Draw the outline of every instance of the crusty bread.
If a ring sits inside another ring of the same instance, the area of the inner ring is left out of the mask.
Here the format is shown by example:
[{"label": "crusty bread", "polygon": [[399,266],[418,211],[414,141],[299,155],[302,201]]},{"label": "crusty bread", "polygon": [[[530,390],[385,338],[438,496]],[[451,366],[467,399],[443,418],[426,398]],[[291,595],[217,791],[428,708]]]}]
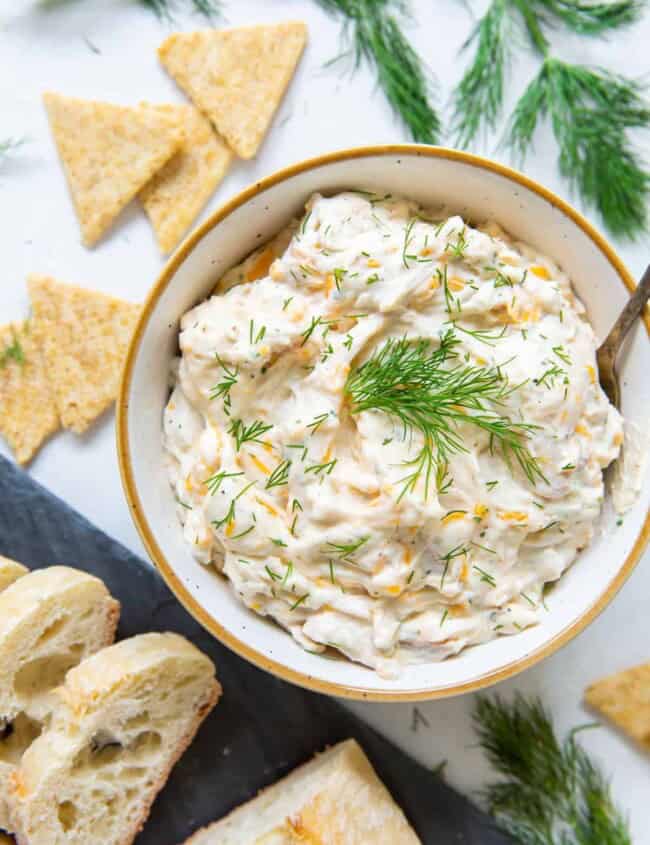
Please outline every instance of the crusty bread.
[{"label": "crusty bread", "polygon": [[19,578],[26,574],[29,570],[21,564],[0,555],[0,593]]},{"label": "crusty bread", "polygon": [[11,779],[9,794],[12,820],[19,845],[129,845],[146,820],[154,798],[166,781],[172,768],[221,694],[210,659],[179,635],[151,633],[127,639],[96,654],[68,673],[64,685],[54,692],[57,699],[49,728],[31,745]]},{"label": "crusty bread", "polygon": [[195,833],[184,845],[313,845],[419,845],[419,839],[375,772],[360,746],[353,740],[347,740],[327,750],[259,794],[256,798],[236,809],[223,819]]},{"label": "crusty bread", "polygon": [[113,641],[120,607],[99,579],[67,567],[55,566],[27,574],[17,579],[0,594],[0,828],[9,829],[8,811],[5,800],[8,778],[25,750],[42,729],[48,718],[52,689],[62,682],[68,669]]}]

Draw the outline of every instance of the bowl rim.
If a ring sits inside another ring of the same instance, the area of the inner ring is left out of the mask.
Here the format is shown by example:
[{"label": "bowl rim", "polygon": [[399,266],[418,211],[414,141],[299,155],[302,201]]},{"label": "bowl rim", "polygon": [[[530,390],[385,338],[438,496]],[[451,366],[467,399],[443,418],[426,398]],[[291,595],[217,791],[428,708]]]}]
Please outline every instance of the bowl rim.
[{"label": "bowl rim", "polygon": [[[347,148],[302,160],[256,181],[225,202],[188,236],[169,259],[147,296],[133,334],[123,369],[116,409],[116,436],[119,468],[123,487],[133,522],[154,565],[172,592],[193,618],[221,642],[241,657],[284,680],[321,693],[357,700],[392,702],[410,702],[438,699],[475,691],[515,675],[546,658],[568,643],[600,614],[619,591],[637,564],[650,537],[650,506],[632,547],[621,567],[607,588],[586,611],[546,643],[529,653],[475,679],[440,689],[426,688],[390,691],[382,691],[319,679],[269,658],[222,627],[217,620],[202,607],[178,577],[160,547],[145,515],[135,481],[129,446],[128,408],[134,368],[144,332],[154,307],[179,267],[205,235],[235,210],[265,190],[296,175],[325,165],[358,158],[389,155],[420,156],[457,161],[503,176],[540,196],[573,221],[590,239],[614,268],[624,286],[631,292],[636,287],[633,278],[610,244],[586,218],[555,193],[516,170],[482,156],[448,148],[414,144],[384,144]],[[642,320],[650,337],[650,313],[646,310]]]}]

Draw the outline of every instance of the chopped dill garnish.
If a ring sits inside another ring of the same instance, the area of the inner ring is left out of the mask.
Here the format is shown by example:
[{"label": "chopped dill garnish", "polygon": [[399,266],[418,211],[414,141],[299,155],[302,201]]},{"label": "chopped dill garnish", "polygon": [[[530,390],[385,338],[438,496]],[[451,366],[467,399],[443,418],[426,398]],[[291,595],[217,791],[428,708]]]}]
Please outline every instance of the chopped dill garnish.
[{"label": "chopped dill garnish", "polygon": [[295,296],[291,296],[286,299],[283,302],[282,310],[285,311],[288,306],[293,299],[294,297]]},{"label": "chopped dill garnish", "polygon": [[414,260],[413,257],[407,254],[407,250],[412,240],[412,230],[416,222],[417,218],[414,217],[409,220],[405,228],[404,239],[402,251],[402,262],[404,267],[408,270],[408,259]]},{"label": "chopped dill garnish", "polygon": [[308,451],[307,447],[303,444],[286,444],[286,448],[291,449],[301,449],[302,451],[301,462],[304,462],[305,458],[307,457]]},{"label": "chopped dill garnish", "polygon": [[488,583],[492,587],[496,587],[496,581],[494,577],[479,566],[475,565],[474,564],[473,569],[480,574],[480,581]]},{"label": "chopped dill garnish", "polygon": [[367,410],[381,411],[398,419],[402,425],[404,439],[416,430],[422,434],[423,444],[417,456],[406,463],[413,471],[401,480],[404,486],[400,497],[414,489],[419,479],[423,479],[426,498],[433,477],[439,490],[447,471],[449,460],[453,454],[468,452],[459,425],[470,425],[481,429],[488,436],[490,450],[498,450],[511,469],[514,460],[531,484],[545,479],[537,461],[529,451],[526,441],[537,427],[499,414],[496,409],[521,385],[511,386],[498,368],[479,367],[457,363],[456,349],[459,341],[451,328],[441,336],[439,346],[435,349],[428,340],[389,339],[371,358],[349,374],[345,389],[351,400],[350,407],[352,415]]},{"label": "chopped dill garnish", "polygon": [[271,578],[272,580],[277,581],[281,581],[283,577],[279,574],[270,569],[269,565],[265,565],[265,569],[267,573]]},{"label": "chopped dill garnish", "polygon": [[340,268],[334,268],[333,273],[337,290],[337,291],[341,292],[341,287],[344,277],[347,273],[347,270]]},{"label": "chopped dill garnish", "polygon": [[332,584],[336,583],[334,571],[334,564],[331,558],[328,560],[330,580]]},{"label": "chopped dill garnish", "polygon": [[307,425],[307,428],[312,428],[312,434],[316,433],[319,427],[326,421],[329,416],[329,412],[325,412],[313,418],[312,422]]},{"label": "chopped dill garnish", "polygon": [[370,286],[382,280],[378,273],[375,273],[371,275],[366,279],[366,285]]},{"label": "chopped dill garnish", "polygon": [[327,462],[319,464],[315,464],[305,468],[305,473],[314,472],[315,475],[319,475],[323,473],[329,476],[337,462],[336,458]]},{"label": "chopped dill garnish", "polygon": [[357,540],[349,543],[337,543],[327,542],[324,553],[328,555],[334,555],[343,561],[356,566],[356,562],[352,556],[370,539],[370,535],[364,535]]},{"label": "chopped dill garnish", "polygon": [[291,508],[292,512],[297,511],[295,510],[303,511],[303,507],[298,499],[294,498],[292,502],[292,506]]},{"label": "chopped dill garnish", "polygon": [[562,345],[559,345],[552,347],[552,352],[566,364],[569,365],[573,362],[570,357]]},{"label": "chopped dill garnish", "polygon": [[259,342],[264,338],[266,331],[266,326],[262,325],[256,333],[253,319],[251,319],[249,323],[249,340],[251,345],[257,344]]},{"label": "chopped dill garnish", "polygon": [[257,482],[253,481],[243,487],[240,491],[231,501],[228,510],[223,518],[218,520],[213,520],[211,524],[215,526],[218,530],[222,525],[234,522],[236,511],[236,501],[247,492],[247,490],[254,486]]},{"label": "chopped dill garnish", "polygon": [[453,258],[459,261],[465,258],[465,251],[468,245],[465,236],[465,227],[458,234],[455,242],[448,241],[445,247],[445,251],[449,252]]},{"label": "chopped dill garnish", "polygon": [[248,528],[237,534],[232,536],[230,539],[234,541],[240,539],[248,534],[255,529],[255,524],[251,524]]},{"label": "chopped dill garnish", "polygon": [[303,219],[300,229],[301,234],[304,234],[306,230],[307,225],[312,214],[312,210],[309,210]]},{"label": "chopped dill garnish", "polygon": [[553,364],[546,369],[540,377],[533,379],[533,382],[537,385],[546,387],[550,390],[554,385],[555,379],[563,376],[566,377],[566,371],[562,368],[555,364]]},{"label": "chopped dill garnish", "polygon": [[469,551],[468,547],[464,544],[461,543],[454,547],[439,559],[444,563],[443,573],[442,571],[440,586],[441,590],[444,585],[444,581],[448,571],[449,566],[452,560],[458,557],[467,555]]},{"label": "chopped dill garnish", "polygon": [[343,346],[349,350],[351,350],[352,342],[353,344],[353,339],[352,335],[348,334],[347,333],[346,338],[343,342]]},{"label": "chopped dill garnish", "polygon": [[537,605],[527,594],[522,591],[520,594],[532,607],[536,608],[538,606]]},{"label": "chopped dill garnish", "polygon": [[473,337],[483,343],[490,346],[495,346],[495,341],[496,341],[504,337],[506,330],[506,326],[503,326],[502,330],[499,332],[492,331],[488,329],[478,329],[474,330],[465,328],[454,321],[452,324],[454,329]]},{"label": "chopped dill garnish", "polygon": [[497,554],[496,550],[490,548],[484,545],[479,544],[474,541],[470,541],[471,545],[472,545],[478,548],[491,554],[495,555]]},{"label": "chopped dill garnish", "polygon": [[303,331],[301,335],[303,339],[301,345],[304,346],[311,337],[317,327],[323,323],[322,316],[312,317],[310,324],[305,331]]},{"label": "chopped dill garnish", "polygon": [[572,463],[567,463],[560,468],[564,471],[568,470],[572,470],[576,468],[576,465]]},{"label": "chopped dill garnish", "polygon": [[498,485],[499,481],[497,480],[492,480],[494,481],[486,482],[486,487],[491,490]]},{"label": "chopped dill garnish", "polygon": [[289,471],[291,467],[291,460],[284,460],[276,466],[268,478],[265,485],[265,489],[270,489],[288,484]]},{"label": "chopped dill garnish", "polygon": [[263,443],[259,438],[273,427],[271,424],[266,424],[258,420],[253,421],[249,426],[246,426],[241,419],[232,419],[229,427],[227,431],[235,438],[236,450],[239,451],[244,443],[250,442]]},{"label": "chopped dill garnish", "polygon": [[224,376],[223,380],[210,390],[209,398],[212,400],[223,397],[223,403],[224,411],[229,414],[231,403],[230,392],[232,388],[238,382],[238,367],[232,368],[225,364],[218,354],[219,353],[215,353],[215,357],[217,362],[224,372]]},{"label": "chopped dill garnish", "polygon": [[442,627],[444,623],[447,618],[449,612],[446,608],[442,616],[439,626]]},{"label": "chopped dill garnish", "polygon": [[221,471],[211,476],[203,482],[208,488],[208,492],[212,495],[216,494],[219,490],[223,481],[227,478],[231,478],[244,475],[244,472],[231,472]]},{"label": "chopped dill garnish", "polygon": [[291,606],[288,610],[293,611],[299,607],[309,596],[309,592],[307,592],[296,600]]},{"label": "chopped dill garnish", "polygon": [[[140,3],[154,12],[158,17],[169,21],[173,21],[173,10],[176,4],[174,0],[139,0]],[[209,20],[213,20],[217,16],[221,15],[221,4],[220,0],[191,0],[194,10]]]},{"label": "chopped dill garnish", "polygon": [[282,547],[287,547],[287,543],[286,543],[279,538],[270,538],[272,543],[277,546]]}]

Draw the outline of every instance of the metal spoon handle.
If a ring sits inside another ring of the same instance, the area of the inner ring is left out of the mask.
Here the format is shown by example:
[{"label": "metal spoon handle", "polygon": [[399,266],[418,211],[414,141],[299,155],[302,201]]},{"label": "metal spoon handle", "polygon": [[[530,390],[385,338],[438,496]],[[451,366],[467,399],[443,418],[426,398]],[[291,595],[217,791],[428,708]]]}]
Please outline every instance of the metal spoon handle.
[{"label": "metal spoon handle", "polygon": [[627,333],[643,309],[650,296],[650,266],[648,266],[641,280],[608,334],[599,349],[607,352],[614,359]]}]

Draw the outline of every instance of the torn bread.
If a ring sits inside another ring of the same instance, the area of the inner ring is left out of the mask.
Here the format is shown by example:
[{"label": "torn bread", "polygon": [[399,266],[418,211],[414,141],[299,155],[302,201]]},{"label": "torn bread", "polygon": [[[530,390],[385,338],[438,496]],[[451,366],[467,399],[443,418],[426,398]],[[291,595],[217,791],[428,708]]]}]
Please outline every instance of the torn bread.
[{"label": "torn bread", "polygon": [[27,568],[21,564],[8,558],[4,557],[0,554],[0,592],[4,591],[5,589],[21,577],[29,572]]},{"label": "torn bread", "polygon": [[9,829],[8,810],[5,801],[9,777],[20,760],[22,754],[41,731],[49,716],[53,688],[62,682],[67,671],[84,659],[113,641],[119,614],[119,605],[111,596],[102,581],[92,576],[64,566],[55,566],[25,574],[0,593],[0,828]]},{"label": "torn bread", "polygon": [[30,320],[0,326],[0,432],[12,450],[18,463],[26,464],[33,458],[45,440],[60,428],[60,421],[43,362],[40,348],[31,329]]},{"label": "torn bread", "polygon": [[270,25],[249,26],[226,30],[207,30],[189,33],[176,33],[168,37],[158,50],[160,60],[168,72],[196,105],[212,122],[218,131],[240,158],[249,159],[255,155],[289,84],[306,43],[307,29],[305,23],[293,21]]},{"label": "torn bread", "polygon": [[585,692],[585,700],[588,705],[600,713],[635,741],[645,752],[650,752],[650,662],[633,667],[597,681],[589,686]]},{"label": "torn bread", "polygon": [[151,110],[80,99],[47,92],[43,98],[55,143],[64,169],[85,245],[93,246],[109,228],[117,216],[149,180],[179,148],[183,140],[183,135],[177,124],[166,116]]},{"label": "torn bread", "polygon": [[256,798],[236,809],[223,819],[195,833],[184,845],[297,845],[307,843],[324,845],[418,845],[419,839],[375,772],[360,746],[353,740],[347,740],[329,749],[259,794]]},{"label": "torn bread", "polygon": [[50,727],[32,744],[12,778],[9,793],[11,816],[19,845],[129,845],[145,822],[157,793],[163,787],[175,762],[192,740],[200,724],[217,701],[220,691],[211,660],[178,634],[149,634],[133,637],[101,651],[67,674],[65,684],[58,689]]},{"label": "torn bread", "polygon": [[232,152],[216,133],[207,119],[193,105],[171,105],[149,106],[143,105],[169,117],[183,127],[185,139],[181,148],[141,190],[139,197],[154,229],[159,246],[163,253],[171,252],[175,248],[224,177],[232,160]]},{"label": "torn bread", "polygon": [[33,312],[32,331],[40,345],[62,426],[82,434],[101,413],[113,403],[117,396],[123,363],[140,310],[139,306],[111,297],[99,292],[65,284],[48,276],[33,274],[28,277],[28,289]]}]

